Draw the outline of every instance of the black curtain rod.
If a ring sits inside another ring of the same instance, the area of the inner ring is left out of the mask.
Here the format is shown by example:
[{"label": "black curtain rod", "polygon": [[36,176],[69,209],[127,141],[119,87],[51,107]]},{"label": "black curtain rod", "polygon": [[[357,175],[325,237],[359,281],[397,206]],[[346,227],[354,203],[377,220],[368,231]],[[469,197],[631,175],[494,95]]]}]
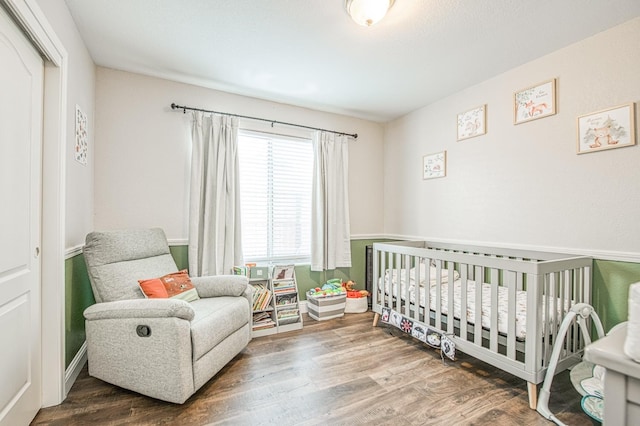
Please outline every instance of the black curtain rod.
[{"label": "black curtain rod", "polygon": [[247,119],[261,121],[271,123],[272,125],[277,124],[283,125],[303,128],[313,130],[323,131],[341,135],[349,136],[358,139],[358,133],[350,134],[348,133],[318,128],[302,125],[260,118],[229,113],[208,110],[186,106],[179,105],[175,103],[171,103],[171,108],[175,110],[178,109],[182,109],[185,114],[187,110],[194,111],[199,111],[209,113],[213,113],[217,114],[230,116]]}]

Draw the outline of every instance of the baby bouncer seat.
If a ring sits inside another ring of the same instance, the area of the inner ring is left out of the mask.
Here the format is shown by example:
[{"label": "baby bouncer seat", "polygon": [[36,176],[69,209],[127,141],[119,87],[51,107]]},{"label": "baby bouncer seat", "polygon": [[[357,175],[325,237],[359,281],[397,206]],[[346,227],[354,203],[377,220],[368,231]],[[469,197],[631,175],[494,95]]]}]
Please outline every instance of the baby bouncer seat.
[{"label": "baby bouncer seat", "polygon": [[[598,339],[604,337],[605,333],[600,319],[592,306],[584,303],[580,303],[573,306],[562,321],[553,348],[545,378],[538,400],[536,409],[542,416],[558,425],[566,425],[555,417],[548,407],[551,386],[561,351],[564,345],[566,335],[575,317],[586,346],[591,343],[587,319],[591,318],[596,329]],[[581,406],[587,415],[598,421],[602,421],[603,401],[604,397],[602,384],[605,372],[603,368],[583,360],[572,368],[570,373],[571,381],[576,389],[582,396]]]}]

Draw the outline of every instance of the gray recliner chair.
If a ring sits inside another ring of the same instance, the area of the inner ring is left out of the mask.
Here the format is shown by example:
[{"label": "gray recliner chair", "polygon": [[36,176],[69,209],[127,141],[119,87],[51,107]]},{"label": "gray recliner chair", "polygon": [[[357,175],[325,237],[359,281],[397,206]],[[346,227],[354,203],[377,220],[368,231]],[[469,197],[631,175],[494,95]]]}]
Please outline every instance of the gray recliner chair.
[{"label": "gray recliner chair", "polygon": [[145,299],[137,281],[159,277],[178,271],[169,249],[165,234],[161,229],[136,229],[89,233],[83,251],[96,304],[85,309],[87,350],[90,375],[115,385],[158,399],[180,404],[184,402],[240,352],[244,349],[251,339],[252,319],[251,304],[252,290],[246,277],[229,275],[191,278],[200,299],[190,302],[174,299]]}]

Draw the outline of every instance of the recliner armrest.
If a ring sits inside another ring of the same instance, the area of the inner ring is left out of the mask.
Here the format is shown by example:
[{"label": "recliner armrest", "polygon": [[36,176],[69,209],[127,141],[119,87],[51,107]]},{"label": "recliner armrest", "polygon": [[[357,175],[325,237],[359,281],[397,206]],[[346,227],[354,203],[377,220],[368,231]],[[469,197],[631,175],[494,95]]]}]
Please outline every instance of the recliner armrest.
[{"label": "recliner armrest", "polygon": [[191,277],[191,280],[201,298],[227,296],[242,296],[249,287],[247,277],[238,275],[219,275],[217,276]]},{"label": "recliner armrest", "polygon": [[182,300],[174,299],[136,299],[132,300],[125,300],[110,302],[98,303],[88,307],[84,312],[84,316],[86,320],[116,319],[127,318],[169,318],[174,317],[190,321],[195,317],[195,312],[190,304]]}]

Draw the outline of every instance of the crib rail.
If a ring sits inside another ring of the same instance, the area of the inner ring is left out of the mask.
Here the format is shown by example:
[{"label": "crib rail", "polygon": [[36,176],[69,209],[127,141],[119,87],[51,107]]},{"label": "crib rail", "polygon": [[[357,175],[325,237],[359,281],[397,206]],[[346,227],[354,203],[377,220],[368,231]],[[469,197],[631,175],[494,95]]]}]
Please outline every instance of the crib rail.
[{"label": "crib rail", "polygon": [[[542,383],[560,323],[574,303],[591,303],[591,258],[554,253],[503,249],[414,241],[393,243],[375,243],[373,250],[373,283],[372,309],[379,314],[383,307],[388,307],[413,320],[450,335],[458,349],[535,384]],[[585,345],[575,323],[569,333],[559,361],[559,372],[576,362]],[[526,318],[520,311],[522,306],[526,307]],[[506,312],[499,316],[498,305]],[[483,310],[483,303],[491,308]],[[421,291],[419,283],[426,284]]]}]

